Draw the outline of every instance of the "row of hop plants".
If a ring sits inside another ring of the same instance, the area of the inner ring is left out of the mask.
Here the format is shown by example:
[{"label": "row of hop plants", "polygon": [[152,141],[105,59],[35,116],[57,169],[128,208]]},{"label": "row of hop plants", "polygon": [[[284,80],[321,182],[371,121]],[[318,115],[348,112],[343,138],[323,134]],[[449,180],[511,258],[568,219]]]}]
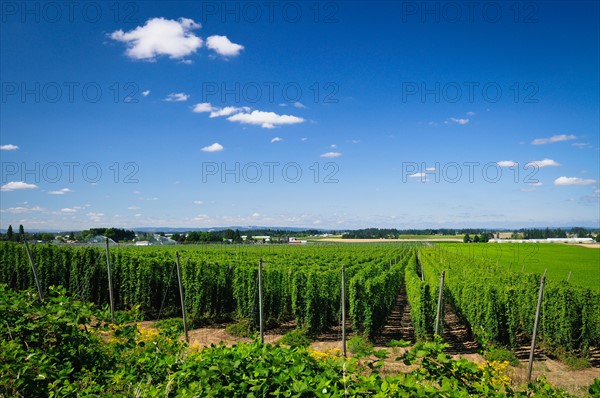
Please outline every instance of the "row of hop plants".
[{"label": "row of hop plants", "polygon": [[[523,385],[511,385],[501,364],[490,362],[478,365],[465,359],[453,359],[443,351],[448,346],[437,341],[418,343],[396,359],[411,367],[409,371],[395,374],[383,371],[383,361],[390,353],[388,349],[375,351],[375,360],[342,357],[339,351],[321,353],[307,348],[265,344],[255,341],[232,346],[216,345],[200,349],[187,345],[167,323],[156,324],[156,329],[141,328],[136,324],[121,322],[114,324],[104,322],[105,314],[96,311],[93,304],[75,300],[67,294],[64,288],[48,288],[46,298],[41,303],[33,290],[14,291],[0,284],[0,312],[6,322],[0,322],[0,396],[21,397],[133,396],[140,397],[264,397],[268,396],[329,398],[346,396],[359,397],[442,397],[454,398],[470,396],[503,397],[570,397],[567,393],[552,386],[543,379]],[[600,393],[600,379],[588,388],[591,395]]]},{"label": "row of hop plants", "polygon": [[[317,334],[338,323],[340,314],[341,265],[346,265],[347,279],[352,286],[363,285],[369,289],[368,312],[355,313],[355,322],[370,334],[381,327],[397,294],[403,273],[397,268],[403,266],[401,262],[391,270],[389,264],[396,264],[409,250],[404,246],[351,246],[345,247],[293,248],[274,248],[265,250],[230,248],[185,247],[180,252],[186,310],[192,325],[238,318],[249,320],[255,326],[258,322],[257,268],[259,257],[263,257],[264,315],[270,326],[293,320],[312,334]],[[162,248],[118,247],[110,250],[114,301],[116,308],[121,310],[137,306],[148,319],[163,318],[180,314],[179,295],[175,270],[175,248]],[[73,247],[50,245],[32,245],[31,250],[37,267],[43,294],[47,294],[50,285],[64,286],[70,294],[100,306],[108,305],[109,299],[105,247]],[[15,289],[33,288],[35,284],[24,246],[16,243],[2,242],[0,246],[0,281]]]},{"label": "row of hop plants", "polygon": [[[442,270],[446,270],[444,293],[460,316],[470,327],[473,332],[481,330],[492,340],[503,345],[515,347],[517,343],[517,335],[532,336],[541,275],[513,272],[488,262],[470,259],[432,249],[425,249],[420,252],[424,268],[437,276]],[[546,280],[541,310],[541,316],[538,332],[541,339],[571,351],[586,351],[589,347],[600,343],[600,294],[588,288],[577,286],[565,281],[556,281]]]}]

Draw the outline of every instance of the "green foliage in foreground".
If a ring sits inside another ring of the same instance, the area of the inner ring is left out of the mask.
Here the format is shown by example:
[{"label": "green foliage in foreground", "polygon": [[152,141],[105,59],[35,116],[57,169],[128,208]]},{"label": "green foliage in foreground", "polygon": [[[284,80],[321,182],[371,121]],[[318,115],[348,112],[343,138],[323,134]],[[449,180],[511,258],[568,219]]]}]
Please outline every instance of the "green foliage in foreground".
[{"label": "green foliage in foreground", "polygon": [[334,397],[345,396],[402,397],[462,397],[466,396],[521,397],[537,396],[562,397],[567,395],[540,380],[515,391],[499,378],[492,366],[480,366],[466,360],[453,360],[442,351],[447,346],[438,341],[418,344],[398,360],[417,365],[410,373],[386,376],[379,372],[381,362],[377,360],[371,363],[316,352],[305,349],[266,345],[256,342],[228,347],[221,345],[195,351],[179,340],[174,340],[153,330],[139,330],[136,325],[92,324],[93,309],[91,305],[75,301],[65,296],[63,289],[52,288],[48,299],[39,304],[33,291],[16,292],[0,286],[0,396],[23,397],[43,396],[56,397],[80,396],[201,397]]}]

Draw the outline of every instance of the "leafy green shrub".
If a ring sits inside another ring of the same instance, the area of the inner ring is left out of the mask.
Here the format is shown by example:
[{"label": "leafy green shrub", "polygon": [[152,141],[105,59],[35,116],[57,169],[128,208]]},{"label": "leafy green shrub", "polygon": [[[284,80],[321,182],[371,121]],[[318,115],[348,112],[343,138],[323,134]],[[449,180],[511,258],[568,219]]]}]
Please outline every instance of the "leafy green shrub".
[{"label": "leafy green shrub", "polygon": [[591,385],[590,386],[588,391],[591,396],[594,397],[600,397],[600,379],[596,378],[595,377],[593,384]]},{"label": "leafy green shrub", "polygon": [[250,324],[248,320],[239,320],[238,322],[228,325],[225,329],[226,332],[235,337],[243,338],[250,337],[251,333],[250,328]]},{"label": "leafy green shrub", "polygon": [[180,337],[184,331],[182,318],[171,318],[167,319],[160,320],[154,323],[154,327],[155,327],[159,330],[161,334],[172,339],[176,339]]},{"label": "leafy green shrub", "polygon": [[366,337],[360,335],[356,335],[351,338],[348,342],[348,347],[349,351],[359,357],[367,356],[373,353],[373,346]]},{"label": "leafy green shrub", "polygon": [[493,346],[485,350],[483,355],[485,359],[491,362],[493,361],[502,362],[506,361],[512,366],[516,366],[520,363],[518,359],[513,353],[513,352],[507,349]]},{"label": "leafy green shrub", "polygon": [[281,340],[284,344],[288,345],[293,348],[300,347],[306,347],[310,345],[312,341],[307,335],[305,331],[298,329],[294,329],[283,336]]}]

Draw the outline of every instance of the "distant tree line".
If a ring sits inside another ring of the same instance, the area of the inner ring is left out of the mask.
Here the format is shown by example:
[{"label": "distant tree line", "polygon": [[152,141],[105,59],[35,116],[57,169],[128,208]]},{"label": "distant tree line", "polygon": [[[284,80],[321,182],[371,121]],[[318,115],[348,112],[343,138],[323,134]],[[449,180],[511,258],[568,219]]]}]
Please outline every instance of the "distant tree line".
[{"label": "distant tree line", "polygon": [[45,232],[43,233],[26,233],[24,230],[23,225],[19,225],[18,231],[14,231],[12,225],[9,225],[7,229],[6,233],[0,233],[0,240],[4,241],[23,242],[24,238],[30,241],[36,241],[49,242],[54,239],[54,234]]},{"label": "distant tree line", "polygon": [[112,228],[91,228],[88,230],[83,231],[78,235],[78,239],[84,241],[92,237],[100,235],[111,239],[116,242],[125,242],[134,240],[136,238],[136,234],[134,231],[110,227]]},{"label": "distant tree line", "polygon": [[494,234],[489,232],[484,232],[479,235],[475,234],[472,238],[468,232],[463,238],[463,242],[466,243],[486,243],[490,241],[488,240],[494,238]]},{"label": "distant tree line", "polygon": [[541,229],[521,229],[517,232],[522,235],[523,239],[536,239],[559,238],[567,238],[569,235],[580,238],[593,237],[592,233],[595,232],[591,229],[580,227],[574,227],[569,229],[564,230],[560,228],[554,229],[549,228]]},{"label": "distant tree line", "polygon": [[479,234],[486,233],[488,229],[401,229],[401,230],[393,228],[368,228],[362,229],[348,231],[342,234],[342,238],[355,239],[396,239],[400,237],[400,235],[450,235]]}]

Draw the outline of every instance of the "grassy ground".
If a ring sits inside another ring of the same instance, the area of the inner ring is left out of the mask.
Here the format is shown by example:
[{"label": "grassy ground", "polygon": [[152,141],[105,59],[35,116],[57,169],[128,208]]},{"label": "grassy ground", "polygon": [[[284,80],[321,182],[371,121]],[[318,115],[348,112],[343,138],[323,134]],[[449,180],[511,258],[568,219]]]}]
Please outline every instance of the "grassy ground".
[{"label": "grassy ground", "polygon": [[543,273],[547,268],[547,278],[553,280],[565,280],[571,271],[571,282],[600,292],[600,249],[566,244],[530,243],[515,244],[505,243],[500,244],[494,243],[473,243],[469,244],[459,243],[439,243],[438,245],[450,251],[457,252],[476,258],[487,258],[519,273],[522,269],[527,272]]}]

